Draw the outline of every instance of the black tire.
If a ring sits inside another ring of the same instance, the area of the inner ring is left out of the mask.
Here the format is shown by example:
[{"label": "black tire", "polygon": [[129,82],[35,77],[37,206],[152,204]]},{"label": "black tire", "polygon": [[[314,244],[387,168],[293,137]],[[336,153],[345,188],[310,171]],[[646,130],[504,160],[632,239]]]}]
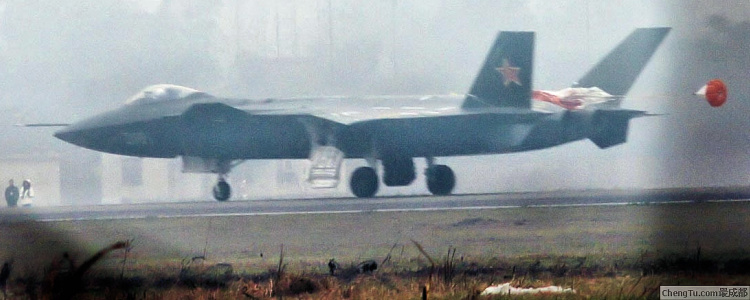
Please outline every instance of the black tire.
[{"label": "black tire", "polygon": [[231,197],[231,188],[229,184],[225,181],[221,180],[221,181],[217,182],[213,189],[213,195],[216,200],[221,202],[226,201]]},{"label": "black tire", "polygon": [[383,170],[383,183],[387,186],[406,186],[411,184],[416,179],[415,166],[413,160],[410,156],[406,158],[388,159],[382,160]]},{"label": "black tire", "polygon": [[448,166],[444,165],[436,165],[427,169],[426,173],[428,190],[434,195],[449,195],[452,191],[455,186],[455,177],[453,172]]},{"label": "black tire", "polygon": [[350,188],[352,192],[356,197],[363,198],[368,198],[373,197],[376,193],[378,189],[378,177],[376,172],[373,168],[369,167],[360,167],[355,170],[350,179]]}]

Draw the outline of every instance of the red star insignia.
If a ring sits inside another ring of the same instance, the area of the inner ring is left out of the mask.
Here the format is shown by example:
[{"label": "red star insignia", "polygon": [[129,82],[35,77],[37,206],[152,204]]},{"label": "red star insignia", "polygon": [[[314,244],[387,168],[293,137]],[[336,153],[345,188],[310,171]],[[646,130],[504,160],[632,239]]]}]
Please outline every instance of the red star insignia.
[{"label": "red star insignia", "polygon": [[503,79],[503,83],[506,87],[512,82],[520,86],[522,84],[518,76],[520,68],[511,66],[507,59],[503,59],[502,66],[495,69],[502,75]]}]

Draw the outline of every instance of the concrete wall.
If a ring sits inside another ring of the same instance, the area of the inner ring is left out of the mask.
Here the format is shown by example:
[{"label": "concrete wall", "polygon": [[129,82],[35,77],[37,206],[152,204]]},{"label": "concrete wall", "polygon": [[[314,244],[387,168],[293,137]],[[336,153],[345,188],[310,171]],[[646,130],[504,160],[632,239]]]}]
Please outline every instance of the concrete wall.
[{"label": "concrete wall", "polygon": [[[203,174],[183,173],[180,159],[137,158],[117,155],[95,153],[88,150],[73,150],[68,153],[41,158],[31,155],[0,159],[0,187],[6,187],[9,179],[13,179],[19,187],[25,178],[31,179],[36,195],[34,206],[121,204],[187,201],[213,201],[211,191],[217,179],[216,174]],[[345,164],[342,170],[342,180],[338,187],[333,189],[312,189],[305,181],[309,162],[305,160],[279,161],[270,160],[246,161],[234,168],[228,177],[232,190],[232,201],[245,200],[348,196],[348,168]],[[0,202],[0,208],[5,205],[4,198]]]},{"label": "concrete wall", "polygon": [[205,181],[205,175],[195,174],[185,174],[180,171],[179,161],[174,159],[136,158],[107,154],[103,154],[101,163],[102,197],[101,204],[141,203],[148,202],[171,201],[190,199],[199,199],[209,197]]}]

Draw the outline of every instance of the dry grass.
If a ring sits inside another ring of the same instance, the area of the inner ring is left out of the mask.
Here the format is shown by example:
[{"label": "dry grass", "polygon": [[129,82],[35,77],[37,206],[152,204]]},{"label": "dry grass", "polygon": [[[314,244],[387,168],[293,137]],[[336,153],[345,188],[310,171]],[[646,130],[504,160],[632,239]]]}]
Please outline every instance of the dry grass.
[{"label": "dry grass", "polygon": [[[33,299],[38,296],[43,299],[279,299],[419,299],[426,289],[429,299],[493,299],[493,297],[479,297],[479,293],[490,285],[508,282],[517,287],[536,287],[555,285],[576,289],[577,294],[551,295],[541,296],[542,299],[627,299],[654,298],[660,285],[741,285],[750,281],[750,269],[738,270],[735,265],[750,264],[750,254],[745,254],[740,258],[698,257],[697,252],[656,256],[644,254],[637,257],[618,256],[596,257],[527,256],[514,258],[488,258],[482,261],[468,261],[455,258],[456,248],[450,248],[444,256],[429,263],[420,256],[403,265],[390,263],[382,264],[376,271],[364,272],[354,263],[338,270],[333,277],[323,268],[318,272],[285,271],[283,255],[276,266],[260,273],[249,273],[225,263],[210,263],[201,258],[183,260],[181,268],[172,268],[173,272],[154,272],[146,266],[136,276],[127,271],[121,277],[117,268],[102,268],[84,277],[81,271],[76,284],[52,289],[43,287],[60,271],[60,267],[45,269],[41,283],[18,276],[7,285],[12,299]],[[99,252],[104,253],[122,248],[122,244],[116,244]],[[428,249],[421,249],[423,256],[427,256]],[[519,295],[520,300],[533,297]],[[60,293],[60,288],[65,289],[66,293]],[[415,247],[422,248],[415,241]]]}]

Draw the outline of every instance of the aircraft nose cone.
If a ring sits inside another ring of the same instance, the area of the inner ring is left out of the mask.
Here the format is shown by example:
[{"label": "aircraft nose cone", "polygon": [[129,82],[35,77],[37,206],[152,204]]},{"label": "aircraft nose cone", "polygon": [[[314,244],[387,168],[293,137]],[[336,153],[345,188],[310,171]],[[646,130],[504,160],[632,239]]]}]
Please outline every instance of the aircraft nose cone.
[{"label": "aircraft nose cone", "polygon": [[69,125],[54,133],[55,137],[66,142],[82,147],[90,149],[97,150],[102,147],[102,142],[112,133],[106,130],[108,129],[112,123],[109,121],[111,113],[104,113],[106,114],[97,115]]},{"label": "aircraft nose cone", "polygon": [[85,147],[89,144],[88,139],[82,131],[67,128],[54,132],[54,136],[59,139],[64,141],[78,146]]}]

